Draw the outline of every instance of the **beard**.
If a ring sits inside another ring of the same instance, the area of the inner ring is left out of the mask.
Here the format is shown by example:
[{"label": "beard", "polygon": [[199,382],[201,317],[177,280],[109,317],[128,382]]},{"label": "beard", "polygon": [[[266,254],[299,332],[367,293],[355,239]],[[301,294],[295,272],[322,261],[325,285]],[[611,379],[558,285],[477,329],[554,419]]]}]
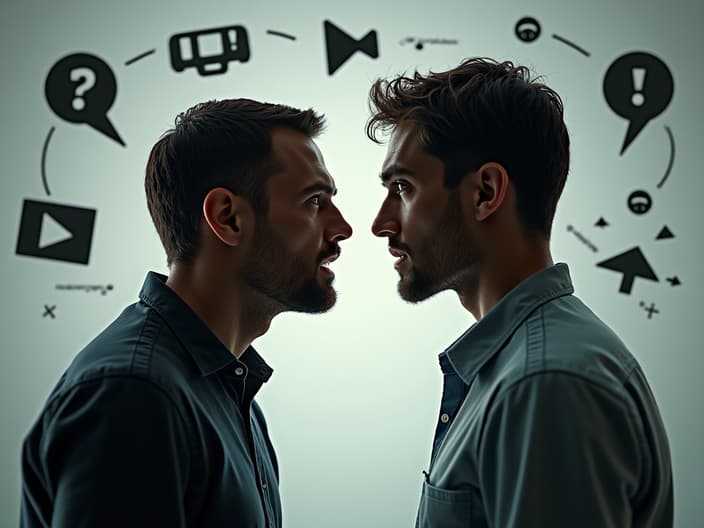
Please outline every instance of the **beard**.
[{"label": "beard", "polygon": [[[272,304],[268,308],[275,313],[290,311],[309,313],[322,313],[329,310],[336,303],[337,295],[331,284],[333,279],[322,281],[319,277],[318,269],[307,259],[295,256],[286,250],[282,241],[270,228],[266,220],[262,218],[255,229],[255,244],[251,256],[241,270],[245,282],[262,295]],[[317,257],[317,263],[330,256],[340,252],[336,244]]]},{"label": "beard", "polygon": [[389,245],[404,251],[410,256],[410,267],[404,272],[399,271],[401,278],[398,284],[398,293],[406,301],[416,303],[425,300],[442,291],[449,289],[458,290],[467,279],[478,259],[478,255],[471,238],[463,224],[459,198],[453,195],[450,199],[432,234],[428,237],[411,252],[410,248],[404,244],[400,244],[390,239]]}]

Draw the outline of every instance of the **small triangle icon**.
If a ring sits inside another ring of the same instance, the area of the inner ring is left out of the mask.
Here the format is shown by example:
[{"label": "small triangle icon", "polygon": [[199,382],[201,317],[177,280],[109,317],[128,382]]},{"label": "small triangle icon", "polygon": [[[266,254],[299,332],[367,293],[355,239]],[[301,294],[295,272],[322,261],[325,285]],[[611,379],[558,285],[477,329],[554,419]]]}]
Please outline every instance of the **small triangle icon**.
[{"label": "small triangle icon", "polygon": [[659,233],[656,238],[657,240],[675,238],[674,234],[673,234],[667,226],[664,226]]},{"label": "small triangle icon", "polygon": [[595,226],[603,228],[609,226],[610,224],[602,217],[600,217],[598,221],[595,224]]},{"label": "small triangle icon", "polygon": [[72,232],[67,229],[47,212],[43,212],[38,249],[41,249],[72,239],[74,236]]}]

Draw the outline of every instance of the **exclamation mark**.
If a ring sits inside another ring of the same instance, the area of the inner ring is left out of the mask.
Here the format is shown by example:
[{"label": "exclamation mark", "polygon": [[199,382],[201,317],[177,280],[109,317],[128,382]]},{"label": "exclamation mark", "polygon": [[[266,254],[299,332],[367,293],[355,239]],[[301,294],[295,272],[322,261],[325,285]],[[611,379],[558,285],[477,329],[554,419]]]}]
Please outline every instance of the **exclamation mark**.
[{"label": "exclamation mark", "polygon": [[646,69],[641,67],[636,67],[632,69],[633,84],[635,89],[631,99],[634,106],[639,107],[643,105],[645,101],[645,97],[643,93],[642,94],[646,73]]}]

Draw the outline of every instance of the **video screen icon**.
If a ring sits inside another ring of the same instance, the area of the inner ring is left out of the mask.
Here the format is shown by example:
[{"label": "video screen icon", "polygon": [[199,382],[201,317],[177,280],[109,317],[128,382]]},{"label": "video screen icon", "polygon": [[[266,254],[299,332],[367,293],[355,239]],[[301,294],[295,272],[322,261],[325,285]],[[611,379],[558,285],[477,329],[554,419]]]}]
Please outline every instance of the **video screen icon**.
[{"label": "video screen icon", "polygon": [[173,35],[169,41],[171,64],[174,70],[178,72],[184,71],[186,68],[195,67],[201,76],[215,75],[225,73],[228,68],[228,63],[232,61],[247,62],[250,57],[250,50],[248,36],[246,30],[243,26],[236,25],[181,33]]},{"label": "video screen icon", "polygon": [[92,209],[57,204],[26,199],[24,201],[16,250],[16,254],[83,264],[88,264],[92,240],[96,211]]}]

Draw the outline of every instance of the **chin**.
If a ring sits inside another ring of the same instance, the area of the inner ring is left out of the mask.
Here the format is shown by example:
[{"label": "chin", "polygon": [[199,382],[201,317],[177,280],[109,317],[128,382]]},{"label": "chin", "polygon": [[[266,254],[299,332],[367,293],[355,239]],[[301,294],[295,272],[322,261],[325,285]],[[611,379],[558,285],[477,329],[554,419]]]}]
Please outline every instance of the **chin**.
[{"label": "chin", "polygon": [[422,302],[432,296],[432,294],[426,294],[419,292],[414,291],[403,288],[399,284],[398,292],[401,298],[406,301],[413,304]]},{"label": "chin", "polygon": [[323,313],[328,311],[336,304],[337,294],[330,284],[323,286],[319,284],[310,283],[300,289],[293,299],[288,303],[289,307],[292,311],[315,314],[316,313]]},{"label": "chin", "polygon": [[435,282],[431,281],[427,276],[421,274],[409,273],[402,277],[398,284],[397,290],[401,298],[410,303],[418,303],[424,301],[440,292],[443,288],[438,288]]}]

